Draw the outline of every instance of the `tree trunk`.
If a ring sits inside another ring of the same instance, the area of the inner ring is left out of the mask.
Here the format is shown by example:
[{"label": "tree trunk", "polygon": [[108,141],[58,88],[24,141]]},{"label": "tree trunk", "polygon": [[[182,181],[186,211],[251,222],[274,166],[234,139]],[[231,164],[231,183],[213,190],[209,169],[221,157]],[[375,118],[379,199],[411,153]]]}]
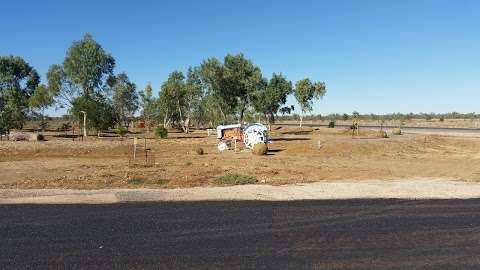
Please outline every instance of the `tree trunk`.
[{"label": "tree trunk", "polygon": [[178,110],[181,123],[180,123],[182,128],[184,132],[184,133],[188,133],[188,132],[185,126],[185,120],[184,122],[182,111],[180,105],[179,99],[177,99],[177,110]]},{"label": "tree trunk", "polygon": [[303,110],[300,115],[300,122],[299,127],[302,127],[303,121]]},{"label": "tree trunk", "polygon": [[244,106],[241,110],[240,115],[239,122],[242,126],[243,124],[244,114],[245,108]]},{"label": "tree trunk", "polygon": [[270,111],[269,121],[268,126],[269,124],[269,131],[273,130],[272,129],[272,124],[276,123],[275,122],[275,118],[273,113],[271,112]]}]

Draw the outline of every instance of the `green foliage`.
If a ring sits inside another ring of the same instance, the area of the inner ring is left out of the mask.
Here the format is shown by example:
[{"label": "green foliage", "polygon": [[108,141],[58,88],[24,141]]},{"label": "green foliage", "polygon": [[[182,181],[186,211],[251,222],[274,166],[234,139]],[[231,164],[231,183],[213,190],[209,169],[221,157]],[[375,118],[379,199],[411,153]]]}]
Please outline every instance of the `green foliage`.
[{"label": "green foliage", "polygon": [[122,81],[118,78],[113,77],[113,71],[115,64],[114,58],[102,48],[102,46],[95,41],[90,34],[85,34],[81,40],[73,42],[72,46],[68,50],[62,65],[51,65],[47,73],[48,89],[50,95],[59,105],[70,107],[70,112],[75,118],[83,123],[83,116],[80,116],[80,111],[85,111],[87,115],[87,128],[93,128],[98,131],[107,129],[114,126],[118,121],[118,114],[112,103],[107,97],[105,90],[110,86],[114,89],[119,88],[128,82],[128,78],[122,77],[122,74],[118,77],[126,79]]},{"label": "green foliage", "polygon": [[255,92],[266,86],[266,83],[262,75],[260,68],[253,64],[251,60],[245,58],[243,54],[231,55],[229,54],[225,56],[223,64],[215,58],[211,58],[203,62],[199,72],[201,79],[204,83],[208,94],[214,96],[210,100],[216,102],[216,106],[210,109],[219,110],[224,119],[226,119],[226,115],[232,113],[236,115],[239,122],[243,122],[246,111]]},{"label": "green foliage", "polygon": [[49,123],[45,120],[45,116],[44,113],[45,109],[54,104],[54,99],[48,89],[45,85],[40,85],[35,90],[33,94],[30,98],[29,101],[29,105],[32,110],[35,111],[40,114],[41,118],[39,125],[40,130],[45,130],[48,124]]},{"label": "green foliage", "polygon": [[29,100],[29,106],[33,109],[37,109],[41,111],[42,111],[49,107],[49,106],[53,105],[54,101],[54,100],[50,93],[45,85],[39,85],[35,90]]},{"label": "green foliage", "polygon": [[159,94],[158,106],[159,112],[158,114],[163,121],[163,125],[167,126],[171,123],[175,123],[185,131],[183,132],[189,132],[189,128],[192,117],[199,109],[203,92],[200,78],[199,69],[190,67],[188,70],[186,79],[181,71],[175,71],[170,74],[166,82],[163,83]]},{"label": "green foliage", "polygon": [[83,91],[83,95],[88,97],[103,86],[106,78],[109,76],[113,75],[113,70],[115,65],[115,61],[113,57],[103,49],[101,45],[96,42],[91,35],[87,33],[84,36],[82,40],[74,41],[71,47],[68,49],[67,54],[64,60],[63,67],[66,78],[74,85]]},{"label": "green foliage", "polygon": [[136,91],[136,85],[129,80],[128,76],[124,73],[120,73],[120,74],[112,78],[110,82],[112,85],[113,96],[112,101],[113,101],[113,105],[123,125],[128,126],[129,122],[133,117],[139,106],[138,95]]},{"label": "green foliage", "polygon": [[254,184],[257,182],[257,178],[254,176],[245,175],[236,173],[231,173],[229,172],[222,176],[215,178],[215,183],[218,185],[237,185]]},{"label": "green foliage", "polygon": [[[252,100],[253,105],[256,111],[264,114],[267,118],[268,124],[274,123],[275,121],[274,117],[277,113],[281,106],[286,103],[287,97],[293,90],[292,83],[286,79],[283,75],[280,74],[278,75],[274,73],[267,86],[257,90],[253,95]],[[290,108],[286,107],[288,111],[290,113]]]},{"label": "green foliage", "polygon": [[0,129],[6,132],[12,129],[17,129],[22,128],[27,114],[30,96],[32,96],[40,81],[38,73],[24,60],[20,57],[9,56],[7,57],[0,56]]},{"label": "green foliage", "polygon": [[439,121],[442,122],[444,122],[445,118],[444,117],[440,117]]},{"label": "green foliage", "polygon": [[334,122],[333,120],[329,122],[328,127],[329,128],[335,128],[335,120]]},{"label": "green foliage", "polygon": [[280,108],[279,112],[283,115],[281,116],[285,116],[285,114],[289,115],[290,114],[294,111],[295,108],[294,105],[290,105],[292,106],[288,106]]},{"label": "green foliage", "polygon": [[83,115],[80,111],[85,111],[87,115],[87,128],[92,128],[98,131],[105,130],[113,128],[118,121],[118,117],[114,108],[109,100],[99,94],[95,94],[95,95],[91,97],[87,97],[81,96],[74,100],[70,111],[74,118],[81,123],[83,123]]},{"label": "green foliage", "polygon": [[139,92],[140,100],[140,106],[142,110],[141,113],[143,118],[145,122],[145,126],[147,127],[147,132],[148,134],[149,130],[151,124],[151,120],[155,115],[156,111],[158,107],[157,105],[157,101],[153,96],[153,90],[150,83],[148,83],[144,90],[143,90]]},{"label": "green foliage", "polygon": [[119,127],[114,131],[119,135],[119,136],[124,137],[128,132],[127,128],[121,126]]},{"label": "green foliage", "polygon": [[168,131],[165,127],[161,126],[158,126],[155,130],[155,136],[159,138],[162,138],[163,139],[168,137]]},{"label": "green foliage", "polygon": [[343,120],[346,121],[349,119],[349,115],[345,113],[344,113],[342,117]]},{"label": "green foliage", "polygon": [[312,111],[313,102],[314,100],[323,98],[326,92],[326,88],[325,83],[321,82],[312,82],[307,78],[296,82],[294,95],[299,105],[301,110],[300,121],[300,126],[302,125],[303,115],[307,112]]}]

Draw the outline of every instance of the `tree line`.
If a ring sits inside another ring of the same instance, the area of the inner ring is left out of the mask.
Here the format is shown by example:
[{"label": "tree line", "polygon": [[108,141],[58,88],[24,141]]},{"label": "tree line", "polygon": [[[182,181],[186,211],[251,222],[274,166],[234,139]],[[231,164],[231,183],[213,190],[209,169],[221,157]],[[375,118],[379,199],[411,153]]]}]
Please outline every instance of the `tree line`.
[{"label": "tree line", "polygon": [[131,81],[126,73],[114,74],[115,58],[111,55],[88,33],[80,40],[74,41],[66,53],[63,63],[50,65],[46,77],[46,83],[42,84],[38,72],[23,59],[17,56],[0,56],[0,132],[8,132],[12,129],[21,129],[27,119],[34,117],[43,119],[41,126],[45,124],[45,110],[52,107],[67,109],[70,116],[80,123],[83,112],[87,115],[87,128],[99,131],[121,126],[128,127],[132,121],[140,119],[144,121],[148,131],[153,126],[175,127],[189,133],[190,127],[212,127],[222,123],[243,122],[264,119],[269,125],[274,123],[279,113],[283,115],[292,113],[295,106],[285,106],[288,96],[293,94],[299,105],[301,126],[304,115],[312,111],[314,101],[323,97],[326,92],[325,83],[306,78],[298,81],[294,84],[281,73],[273,73],[269,79],[264,77],[260,68],[242,54],[227,55],[222,59],[208,58],[197,66],[189,67],[185,73],[181,71],[172,71],[165,82],[161,85],[158,95],[154,95],[150,82],[144,89],[138,91],[136,84]]},{"label": "tree line", "polygon": [[[304,117],[305,120],[312,121],[325,121],[323,120],[332,121],[342,120],[345,121],[351,120],[354,118],[361,120],[376,120],[380,121],[383,120],[388,121],[395,120],[404,121],[402,120],[423,119],[429,121],[443,121],[446,119],[480,119],[480,115],[474,112],[470,113],[449,112],[447,113],[412,113],[414,112],[406,113],[398,113],[376,114],[372,113],[366,114],[362,114],[358,112],[354,112],[352,113],[336,113],[324,115],[320,114],[312,115],[308,115]],[[279,120],[286,121],[297,121],[302,117],[297,114],[283,114],[279,116]]]}]

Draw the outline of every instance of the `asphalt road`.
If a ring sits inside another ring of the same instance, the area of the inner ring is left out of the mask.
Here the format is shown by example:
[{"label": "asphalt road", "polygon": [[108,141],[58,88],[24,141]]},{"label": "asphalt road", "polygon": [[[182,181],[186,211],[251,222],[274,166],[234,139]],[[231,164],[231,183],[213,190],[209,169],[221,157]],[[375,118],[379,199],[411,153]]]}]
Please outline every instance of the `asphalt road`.
[{"label": "asphalt road", "polygon": [[[443,134],[445,133],[450,134],[469,134],[480,135],[480,129],[476,128],[448,128],[426,127],[417,127],[403,126],[402,129],[403,132],[412,133],[427,133],[436,134],[438,133]],[[329,127],[325,124],[318,124],[304,123],[303,126],[306,127],[316,128],[323,127]],[[360,128],[375,129],[380,129],[380,125],[360,125]],[[278,126],[298,126],[298,124],[280,123],[279,122]],[[336,128],[349,128],[351,125],[346,125],[336,124]],[[386,125],[382,127],[385,129],[393,129],[399,126]]]},{"label": "asphalt road", "polygon": [[269,202],[239,201],[235,202],[176,202],[91,205],[0,205],[0,269],[420,269],[480,269],[480,199],[464,200],[345,200],[323,201]]}]

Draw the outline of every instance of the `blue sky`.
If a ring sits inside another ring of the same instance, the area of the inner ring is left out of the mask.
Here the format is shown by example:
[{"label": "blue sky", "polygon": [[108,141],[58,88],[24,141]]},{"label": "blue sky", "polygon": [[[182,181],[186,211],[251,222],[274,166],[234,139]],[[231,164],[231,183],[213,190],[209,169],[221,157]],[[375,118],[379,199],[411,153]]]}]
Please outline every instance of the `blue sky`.
[{"label": "blue sky", "polygon": [[[358,0],[306,1],[207,1],[5,1],[0,18],[0,55],[18,55],[23,57],[42,74],[43,81],[49,65],[62,62],[66,52],[72,41],[80,39],[87,31],[117,60],[116,72],[125,71],[140,90],[150,81],[156,91],[172,70],[186,70],[189,65],[197,65],[210,56],[222,58],[227,53],[243,53],[261,67],[265,77],[270,77],[273,72],[281,72],[294,82],[305,77],[326,82],[328,95],[314,106],[314,113],[351,112],[355,110],[364,113],[413,112],[479,112],[480,86],[480,1],[414,0],[400,0],[362,1]],[[288,103],[295,103],[291,97]]]}]

